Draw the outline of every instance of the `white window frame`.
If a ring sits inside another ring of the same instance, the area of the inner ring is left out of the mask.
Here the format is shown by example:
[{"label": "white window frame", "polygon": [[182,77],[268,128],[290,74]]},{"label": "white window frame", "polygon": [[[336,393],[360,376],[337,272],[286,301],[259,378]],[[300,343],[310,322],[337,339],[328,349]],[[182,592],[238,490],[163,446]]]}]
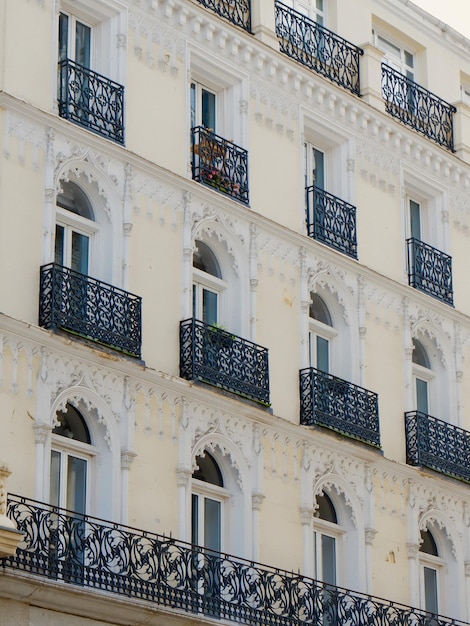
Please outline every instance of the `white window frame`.
[{"label": "white window frame", "polygon": [[[308,17],[322,26],[326,26],[327,10],[328,0],[284,0],[284,2],[287,6]],[[322,2],[324,8],[319,8],[317,5],[318,1]]]},{"label": "white window frame", "polygon": [[203,321],[203,289],[209,290],[217,294],[217,324],[223,325],[225,317],[225,300],[224,295],[227,289],[227,284],[224,280],[207,273],[197,268],[193,267],[193,284],[192,289],[196,291],[196,319]]},{"label": "white window frame", "polygon": [[68,18],[67,46],[68,54],[66,58],[70,59],[71,61],[75,61],[76,27],[76,23],[78,22],[90,28],[90,69],[94,69],[96,62],[95,53],[96,47],[95,43],[96,35],[96,21],[91,20],[90,16],[80,17],[68,10],[61,10],[60,14],[65,14]]},{"label": "white window frame", "polygon": [[[99,225],[94,221],[57,206],[56,209],[56,216],[55,225],[61,226],[65,229],[64,236],[64,266],[70,268],[71,258],[71,250],[72,230],[89,238],[88,271],[88,276],[95,276],[94,260],[96,256],[96,249],[99,230]],[[54,232],[54,251],[55,249],[55,230]]]},{"label": "white window frame", "polygon": [[429,554],[419,551],[419,586],[420,608],[427,611],[425,604],[425,593],[424,570],[425,567],[436,571],[437,601],[438,611],[441,615],[443,613],[442,600],[443,602],[442,592],[443,578],[445,566],[444,560],[440,557]]},{"label": "white window frame", "polygon": [[[192,477],[191,500],[193,495],[201,499],[198,506],[198,528],[199,534],[204,530],[204,506],[200,504],[207,498],[221,503],[221,507],[220,524],[221,525],[220,532],[220,552],[224,551],[229,534],[227,526],[228,518],[226,511],[230,498],[230,493],[226,488],[193,478]],[[198,545],[204,547],[200,535],[198,538]]]},{"label": "white window frame", "polygon": [[[313,577],[319,580],[318,573],[323,564],[320,560],[322,556],[321,543],[321,536],[325,535],[335,539],[335,585],[343,584],[340,578],[342,567],[342,540],[345,534],[345,530],[337,522],[336,524],[320,518],[314,517],[313,526],[313,562],[314,566],[313,570],[314,574]],[[334,504],[336,515],[337,511]]]},{"label": "white window frame", "polygon": [[319,147],[316,143],[306,140],[304,143],[304,166],[306,187],[309,187],[315,184],[314,179],[313,172],[316,171],[316,164],[314,165],[314,157],[313,153],[315,149],[323,154],[323,163],[324,177],[323,186],[324,190],[328,190],[329,175],[328,170],[329,160],[328,155],[323,147]]},{"label": "white window frame", "polygon": [[417,389],[416,380],[419,379],[427,383],[427,393],[428,415],[434,415],[433,411],[434,399],[434,385],[433,383],[436,377],[435,373],[430,369],[416,363],[412,363],[413,387],[414,406],[418,409]]},{"label": "white window frame", "polygon": [[317,368],[316,337],[319,336],[328,341],[329,373],[331,373],[334,362],[334,352],[333,345],[334,341],[338,335],[338,331],[333,327],[313,318],[309,317],[309,359],[310,367],[314,367]]},{"label": "white window frame", "polygon": [[[85,511],[87,514],[90,510],[90,505],[93,501],[93,493],[92,493],[94,482],[91,477],[94,472],[95,461],[97,454],[97,450],[95,446],[71,439],[51,433],[50,459],[53,451],[60,453],[61,456],[60,467],[61,484],[59,490],[59,506],[66,509],[66,480],[62,479],[67,476],[64,472],[67,466],[65,460],[72,456],[87,461],[86,490],[86,502]],[[48,490],[48,500],[50,503],[50,477],[49,475]]]},{"label": "white window frame", "polygon": [[[387,33],[382,32],[373,28],[373,40],[375,46],[384,52],[384,62],[391,67],[417,83],[417,64],[418,56],[414,47],[405,45],[402,41],[398,41]],[[406,60],[406,54],[412,55],[413,65],[409,65]],[[394,55],[390,49],[395,49],[398,55]]]},{"label": "white window frame", "polygon": [[224,100],[224,92],[216,88],[207,85],[197,80],[190,80],[190,109],[192,106],[192,89],[194,84],[195,90],[195,111],[194,124],[192,119],[191,121],[191,127],[203,126],[202,119],[202,94],[203,90],[212,94],[215,96],[215,128],[207,128],[209,131],[220,135],[219,130],[221,118],[223,120]]}]

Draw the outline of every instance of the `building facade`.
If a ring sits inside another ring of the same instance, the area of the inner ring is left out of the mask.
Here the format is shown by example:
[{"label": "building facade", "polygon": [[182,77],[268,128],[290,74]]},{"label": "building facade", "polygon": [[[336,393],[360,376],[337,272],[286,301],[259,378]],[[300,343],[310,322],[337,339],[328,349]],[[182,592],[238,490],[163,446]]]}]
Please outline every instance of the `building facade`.
[{"label": "building facade", "polygon": [[461,624],[470,622],[470,294],[466,280],[470,224],[470,41],[407,0],[0,0],[0,311],[0,625],[215,623],[279,626],[313,624]]}]

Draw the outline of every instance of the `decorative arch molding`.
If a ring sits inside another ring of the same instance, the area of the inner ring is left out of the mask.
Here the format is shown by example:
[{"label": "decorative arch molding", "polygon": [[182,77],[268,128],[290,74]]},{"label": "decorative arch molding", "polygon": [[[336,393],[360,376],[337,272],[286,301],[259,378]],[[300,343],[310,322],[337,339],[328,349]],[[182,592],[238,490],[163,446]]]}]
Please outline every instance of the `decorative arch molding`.
[{"label": "decorative arch molding", "polygon": [[249,235],[249,226],[247,223],[242,233],[241,224],[226,213],[215,208],[204,206],[202,215],[197,214],[193,214],[193,218],[191,231],[192,241],[206,237],[216,240],[225,246],[226,253],[232,257],[232,265],[238,276],[240,272],[238,264],[238,258],[248,257]]},{"label": "decorative arch molding", "polygon": [[458,533],[454,523],[444,512],[436,508],[431,508],[420,515],[418,522],[418,532],[435,529],[439,531],[435,538],[438,544],[438,548],[439,554],[445,554],[446,550],[442,545],[442,536],[445,536],[448,540],[453,557],[456,559],[463,553],[463,543],[461,533]]},{"label": "decorative arch molding", "polygon": [[53,177],[53,188],[46,191],[49,196],[46,206],[46,220],[49,224],[50,240],[50,249],[45,251],[45,261],[49,262],[53,257],[56,214],[56,198],[62,187],[62,182],[73,182],[85,193],[92,205],[96,230],[92,238],[97,238],[92,249],[92,276],[121,287],[123,278],[122,272],[124,257],[127,253],[123,244],[125,195],[129,184],[129,177],[124,165],[112,164],[103,157],[87,148],[72,146],[68,157],[64,152],[57,152]]},{"label": "decorative arch molding", "polygon": [[347,326],[352,326],[357,306],[355,300],[357,299],[356,286],[353,282],[352,276],[347,275],[334,266],[328,263],[318,262],[316,268],[312,265],[308,267],[307,272],[308,287],[309,293],[312,292],[318,293],[322,291],[326,294],[329,302],[326,302],[340,307],[344,321]]},{"label": "decorative arch molding", "polygon": [[423,341],[424,347],[428,346],[432,343],[437,349],[440,362],[445,369],[452,361],[451,357],[452,353],[451,338],[445,333],[434,323],[426,317],[420,317],[419,319],[411,320],[411,338]]},{"label": "decorative arch molding", "polygon": [[244,459],[240,450],[228,437],[217,433],[209,433],[198,440],[191,453],[192,470],[196,469],[196,462],[195,460],[197,456],[203,456],[206,450],[211,453],[222,468],[228,464],[230,468],[236,475],[236,481],[242,493],[245,493],[250,479],[250,474],[248,465]]},{"label": "decorative arch molding", "polygon": [[317,481],[313,487],[313,506],[315,511],[317,508],[316,497],[325,493],[331,498],[336,509],[342,511],[340,514],[342,524],[347,515],[346,510],[349,511],[349,518],[353,524],[356,530],[364,530],[364,519],[361,502],[350,485],[344,478],[335,473],[328,473]]},{"label": "decorative arch molding", "polygon": [[[96,441],[99,436],[102,436],[97,425],[101,425],[104,432],[104,439],[111,453],[115,453],[120,449],[118,427],[113,414],[110,408],[100,396],[90,389],[82,384],[78,384],[63,390],[59,392],[51,403],[50,418],[50,423],[53,428],[56,424],[56,413],[59,411],[66,411],[66,404],[70,404],[80,411],[84,410],[89,417],[85,418],[93,436],[91,440]],[[96,424],[91,417],[96,416]]]}]

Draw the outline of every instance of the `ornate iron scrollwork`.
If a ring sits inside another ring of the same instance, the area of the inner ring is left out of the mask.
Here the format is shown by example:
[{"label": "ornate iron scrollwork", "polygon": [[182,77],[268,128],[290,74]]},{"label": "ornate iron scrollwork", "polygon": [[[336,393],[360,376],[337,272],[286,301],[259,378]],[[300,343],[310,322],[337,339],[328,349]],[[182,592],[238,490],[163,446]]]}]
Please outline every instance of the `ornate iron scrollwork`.
[{"label": "ornate iron scrollwork", "polygon": [[437,249],[415,238],[411,238],[407,240],[408,255],[408,273],[409,285],[445,302],[453,306],[452,265],[452,258],[448,255]]},{"label": "ornate iron scrollwork", "polygon": [[199,380],[269,406],[269,387],[268,350],[249,341],[221,329],[193,319],[188,319],[180,323],[180,376],[190,380]]},{"label": "ornate iron scrollwork", "polygon": [[416,466],[424,466],[439,472],[465,481],[470,483],[470,432],[444,421],[418,411],[405,413],[405,422],[407,463]]},{"label": "ornate iron scrollwork", "polygon": [[220,192],[248,205],[249,201],[248,172],[248,152],[235,144],[217,135],[200,125],[192,129],[191,133],[192,143],[192,178],[197,181],[213,188]]},{"label": "ornate iron scrollwork", "polygon": [[307,214],[307,228],[309,236],[353,258],[357,258],[356,217],[356,207],[325,191],[315,186],[308,186],[306,190]]},{"label": "ornate iron scrollwork", "polygon": [[93,278],[55,264],[49,264],[41,267],[40,278],[40,290],[39,325],[49,329],[62,329],[103,344],[139,358],[141,354],[141,298],[135,295]]},{"label": "ornate iron scrollwork", "polygon": [[280,41],[280,50],[287,55],[335,83],[355,94],[360,95],[359,60],[363,50],[297,11],[276,0],[275,4],[276,20],[276,33]]},{"label": "ornate iron scrollwork", "polygon": [[307,368],[300,371],[300,424],[305,425],[319,425],[336,431],[374,446],[380,447],[380,435],[378,409],[378,394],[314,368]]},{"label": "ornate iron scrollwork", "polygon": [[[325,583],[297,574],[188,544],[162,536],[71,512],[9,494],[8,513],[24,536],[16,555],[2,560],[3,567],[51,579],[141,600],[163,606],[252,626],[307,626],[313,624],[373,624],[377,626],[395,626],[399,624],[446,626],[464,626],[463,622]],[[73,530],[78,527],[82,528],[78,534]]]},{"label": "ornate iron scrollwork", "polygon": [[382,91],[385,102],[386,111],[394,117],[435,142],[453,151],[453,115],[457,110],[454,106],[448,103],[401,73],[385,64],[382,64]]},{"label": "ornate iron scrollwork", "polygon": [[122,144],[124,143],[124,87],[117,83],[69,59],[59,62],[59,115],[103,136]]},{"label": "ornate iron scrollwork", "polygon": [[198,0],[199,3],[215,12],[220,16],[228,20],[233,24],[242,28],[248,32],[251,32],[251,4],[250,0]]}]

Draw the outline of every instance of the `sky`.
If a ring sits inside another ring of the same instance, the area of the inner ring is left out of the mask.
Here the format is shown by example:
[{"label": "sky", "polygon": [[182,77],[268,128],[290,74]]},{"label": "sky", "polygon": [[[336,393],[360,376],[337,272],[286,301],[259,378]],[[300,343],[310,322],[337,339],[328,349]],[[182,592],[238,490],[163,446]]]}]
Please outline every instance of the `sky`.
[{"label": "sky", "polygon": [[470,0],[412,0],[414,3],[444,22],[470,39]]}]

